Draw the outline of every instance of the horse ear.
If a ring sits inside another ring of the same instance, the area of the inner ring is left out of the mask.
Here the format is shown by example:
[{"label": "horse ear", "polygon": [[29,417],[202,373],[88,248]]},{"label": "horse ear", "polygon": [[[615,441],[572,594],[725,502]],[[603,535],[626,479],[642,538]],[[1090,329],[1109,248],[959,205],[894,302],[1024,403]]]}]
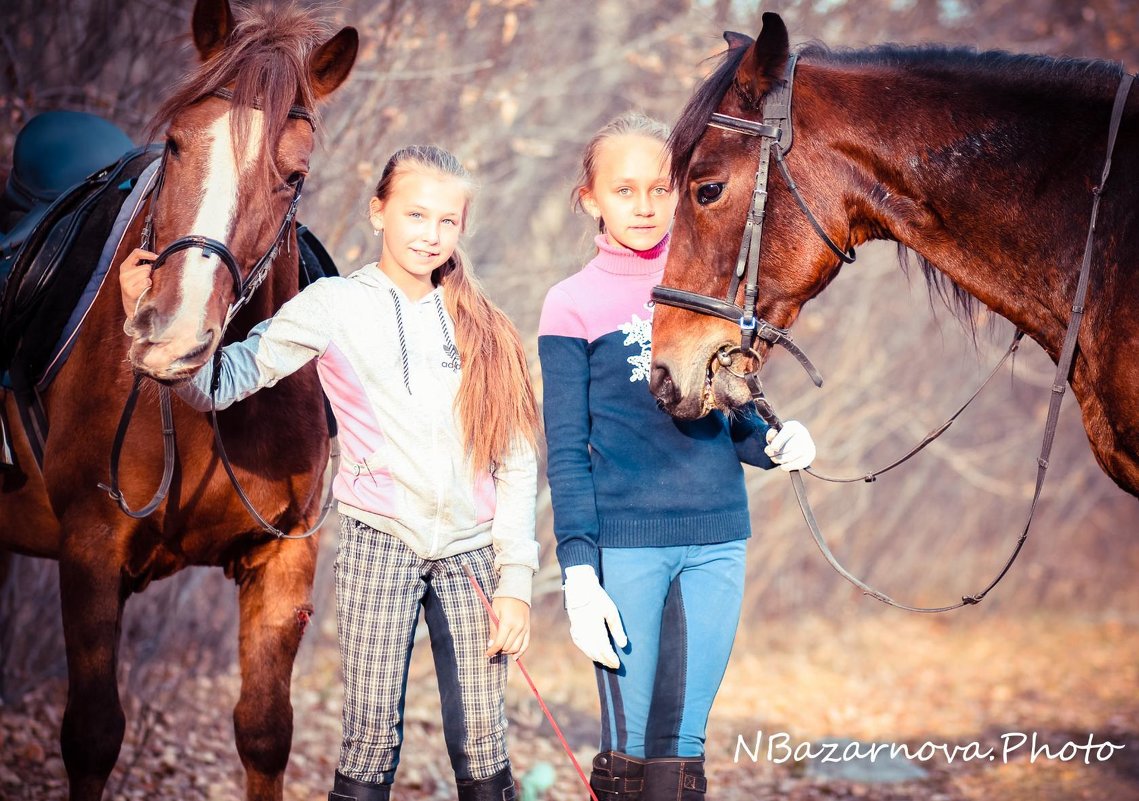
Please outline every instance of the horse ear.
[{"label": "horse ear", "polygon": [[758,37],[744,58],[737,73],[737,84],[747,90],[753,100],[759,100],[777,81],[782,80],[786,63],[790,54],[788,33],[784,23],[778,14],[766,11],[762,16],[762,27]]},{"label": "horse ear", "polygon": [[321,46],[312,51],[308,58],[307,65],[315,99],[319,100],[332,92],[341,85],[348,75],[356,59],[359,45],[359,36],[356,28],[348,26],[344,28]]},{"label": "horse ear", "polygon": [[236,26],[235,20],[228,0],[196,0],[192,18],[192,29],[195,45],[203,62],[222,49],[227,38]]},{"label": "horse ear", "polygon": [[724,31],[723,36],[730,50],[736,50],[736,49],[750,46],[754,41],[751,37],[741,33],[733,31]]}]

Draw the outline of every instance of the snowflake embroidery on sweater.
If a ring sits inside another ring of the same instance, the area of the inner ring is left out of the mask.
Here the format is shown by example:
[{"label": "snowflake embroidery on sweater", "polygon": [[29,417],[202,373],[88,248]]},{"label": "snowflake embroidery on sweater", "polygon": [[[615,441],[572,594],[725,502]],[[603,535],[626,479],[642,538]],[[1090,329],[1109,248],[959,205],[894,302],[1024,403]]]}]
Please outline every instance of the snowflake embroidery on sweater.
[{"label": "snowflake embroidery on sweater", "polygon": [[642,380],[648,381],[650,373],[651,347],[652,306],[648,302],[642,307],[648,311],[648,316],[643,320],[634,312],[631,321],[620,325],[619,330],[626,335],[624,346],[640,344],[641,352],[627,358],[627,362],[632,365],[630,383]]}]

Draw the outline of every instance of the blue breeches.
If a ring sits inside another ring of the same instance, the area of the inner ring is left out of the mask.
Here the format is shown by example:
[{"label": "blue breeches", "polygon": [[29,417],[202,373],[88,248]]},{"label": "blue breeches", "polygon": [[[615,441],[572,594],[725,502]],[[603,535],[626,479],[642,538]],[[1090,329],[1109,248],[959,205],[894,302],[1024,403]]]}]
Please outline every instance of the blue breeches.
[{"label": "blue breeches", "polygon": [[601,583],[618,608],[629,640],[625,649],[617,649],[622,665],[615,671],[595,664],[601,705],[601,751],[619,751],[639,758],[703,757],[707,718],[727,665],[739,619],[744,583],[746,539],[712,545],[601,549]]}]

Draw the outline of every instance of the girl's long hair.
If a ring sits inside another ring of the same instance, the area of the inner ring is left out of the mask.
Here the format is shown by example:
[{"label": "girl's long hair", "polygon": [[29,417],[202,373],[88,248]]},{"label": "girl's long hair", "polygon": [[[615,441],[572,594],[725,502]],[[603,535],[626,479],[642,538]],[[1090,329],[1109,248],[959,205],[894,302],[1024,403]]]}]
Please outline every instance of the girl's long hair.
[{"label": "girl's long hair", "polygon": [[[444,288],[444,303],[454,323],[457,348],[461,359],[462,375],[455,407],[472,469],[477,471],[502,462],[510,450],[521,442],[535,446],[538,421],[537,405],[528,370],[527,362],[518,331],[504,312],[488,299],[461,249],[457,247],[450,259],[432,274],[433,283]],[[387,200],[396,177],[405,170],[418,169],[459,180],[467,186],[467,206],[462,224],[465,229],[475,185],[470,174],[453,154],[433,145],[413,145],[398,150],[387,163],[374,194],[382,202]]]}]

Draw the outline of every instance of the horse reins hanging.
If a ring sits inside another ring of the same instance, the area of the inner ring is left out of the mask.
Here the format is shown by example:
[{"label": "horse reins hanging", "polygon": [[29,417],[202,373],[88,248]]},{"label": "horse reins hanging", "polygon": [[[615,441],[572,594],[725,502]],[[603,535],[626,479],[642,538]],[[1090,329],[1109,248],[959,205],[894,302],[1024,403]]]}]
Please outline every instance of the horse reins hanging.
[{"label": "horse reins hanging", "polygon": [[[839,248],[814,216],[790,175],[784,157],[792,143],[791,102],[796,53],[789,58],[784,81],[764,99],[764,123],[713,113],[708,126],[761,138],[760,161],[739,255],[725,299],[659,285],[651,291],[654,302],[738,322],[742,339],[738,348],[722,348],[715,354],[721,365],[745,381],[758,414],[774,429],[783,425],[766,397],[756,369],[742,374],[732,369],[732,356],[737,353],[759,357],[752,348],[756,338],[789,348],[819,386],[822,381],[806,356],[792,343],[788,332],[757,318],[760,243],[767,195],[768,162],[773,156],[789,191],[821,240],[844,263],[854,262],[854,253]],[[1035,488],[1025,526],[1003,568],[981,592],[963,597],[959,603],[940,607],[919,607],[901,603],[856,578],[839,563],[828,546],[809,505],[800,470],[789,473],[803,516],[821,553],[834,570],[865,593],[889,605],[911,612],[938,613],[978,603],[1004,578],[1024,546],[1043,487],[1060,409],[1072,364],[1088,288],[1098,208],[1110,170],[1115,141],[1134,76],[1125,73],[1118,87],[1110,120],[1105,161],[1099,184],[1094,189],[1089,229],[1070,318],[1057,365],[1038,464]],[[871,481],[909,459],[943,433],[975,398],[1017,348],[1024,332],[1017,331],[1007,352],[975,393],[946,421],[901,458],[879,470],[852,478],[835,478],[807,471],[823,480],[835,482]],[[734,303],[742,280],[744,287],[743,306]]]},{"label": "horse reins hanging", "polygon": [[[177,238],[158,253],[151,268],[153,274],[173,255],[184,250],[199,248],[205,258],[215,254],[229,272],[234,284],[234,300],[228,308],[221,330],[221,337],[238,311],[247,304],[267,276],[282,244],[288,245],[304,183],[303,176],[292,183],[293,197],[272,242],[243,279],[236,257],[224,243],[206,236],[191,234]],[[119,488],[119,463],[122,449],[144,376],[136,372],[114,439],[110,459],[110,484],[99,484],[129,517],[139,519],[147,517],[161,505],[169,491],[176,459],[176,442],[169,386],[162,384],[158,386],[164,445],[164,470],[158,489],[150,501],[140,509],[130,509]],[[258,513],[238,481],[223,444],[215,407],[210,412],[216,447],[224,468],[241,501],[251,515],[265,531],[280,539],[298,539],[308,537],[320,529],[332,505],[331,479],[317,520],[313,527],[301,534],[289,535],[273,526]],[[154,245],[154,213],[163,184],[171,146],[166,143],[157,172],[141,234],[141,247],[149,251]],[[305,120],[315,130],[315,121],[310,111],[301,106],[292,106],[287,117]],[[215,397],[221,348],[220,342],[212,363],[215,373],[211,381],[211,402]],[[231,89],[219,88],[210,95],[229,101],[234,98]],[[334,478],[339,455],[334,441],[331,450]]]}]

